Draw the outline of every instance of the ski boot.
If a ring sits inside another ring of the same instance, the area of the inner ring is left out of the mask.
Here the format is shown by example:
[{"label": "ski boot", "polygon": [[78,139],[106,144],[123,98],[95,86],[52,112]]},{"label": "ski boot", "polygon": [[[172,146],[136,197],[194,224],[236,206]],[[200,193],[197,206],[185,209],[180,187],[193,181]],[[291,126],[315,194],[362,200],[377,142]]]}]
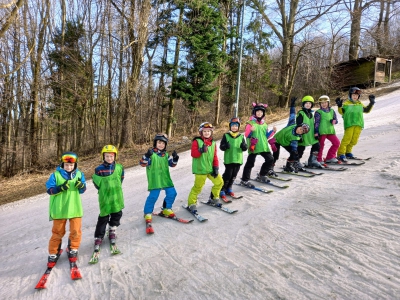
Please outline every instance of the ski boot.
[{"label": "ski boot", "polygon": [[268,170],[267,175],[269,177],[277,177],[279,176],[275,173],[273,167],[272,169]]},{"label": "ski boot", "polygon": [[68,252],[68,258],[70,262],[76,262],[78,257],[78,250],[76,249],[70,249],[69,247]]},{"label": "ski boot", "polygon": [[144,217],[146,223],[151,223],[152,221],[152,215],[150,214],[145,214]]},{"label": "ski boot", "polygon": [[351,153],[346,153],[345,155],[347,159],[357,159],[357,157],[356,157]]},{"label": "ski boot", "polygon": [[318,152],[312,152],[308,160],[308,167],[317,168],[323,168],[323,167],[320,162],[317,161],[317,158]]},{"label": "ski boot", "polygon": [[188,207],[189,209],[193,214],[197,213],[197,208],[196,204],[193,204]]},{"label": "ski boot", "polygon": [[263,175],[265,176],[261,176],[258,172],[257,174],[257,180],[264,183],[269,183],[270,181],[267,176]]},{"label": "ski boot", "polygon": [[102,243],[102,238],[95,238],[94,247],[94,251],[96,252],[100,251],[100,247]]},{"label": "ski boot", "polygon": [[47,265],[49,268],[53,268],[54,267],[56,263],[58,258],[56,254],[50,254],[48,257],[48,261]]},{"label": "ski boot", "polygon": [[110,226],[109,229],[109,236],[110,244],[115,244],[117,236],[116,237],[116,232],[117,226]]},{"label": "ski boot", "polygon": [[226,195],[228,195],[232,197],[235,197],[235,195],[232,190],[233,189],[229,189],[226,191]]},{"label": "ski boot", "polygon": [[325,159],[325,163],[330,164],[330,163],[335,164],[339,163],[338,162],[338,159],[334,157],[330,159]]},{"label": "ski boot", "polygon": [[164,208],[162,212],[166,217],[170,217],[171,218],[175,217],[175,214],[172,209],[168,208]]},{"label": "ski boot", "polygon": [[246,187],[250,188],[254,188],[255,186],[251,183],[250,182],[245,180],[241,180],[240,184]]},{"label": "ski boot", "polygon": [[225,191],[221,190],[220,194],[220,198],[225,202],[229,201],[228,200],[226,196],[226,195]]},{"label": "ski boot", "polygon": [[338,161],[342,162],[343,163],[347,163],[348,161],[345,155],[341,154],[343,155],[341,155],[338,157]]},{"label": "ski boot", "polygon": [[207,203],[208,204],[210,204],[214,206],[218,206],[220,205],[219,200],[219,198],[216,198],[210,197]]},{"label": "ski boot", "polygon": [[293,172],[297,173],[298,172],[298,168],[296,171],[295,164],[297,167],[297,162],[293,161],[291,161],[287,160],[286,166],[284,167],[284,171],[287,172]]}]

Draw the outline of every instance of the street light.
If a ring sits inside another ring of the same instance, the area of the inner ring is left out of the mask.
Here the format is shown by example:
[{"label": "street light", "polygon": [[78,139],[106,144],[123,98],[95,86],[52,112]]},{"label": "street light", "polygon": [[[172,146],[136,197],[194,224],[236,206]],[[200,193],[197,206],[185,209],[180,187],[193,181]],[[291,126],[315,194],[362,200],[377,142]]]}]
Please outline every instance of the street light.
[{"label": "street light", "polygon": [[241,71],[242,56],[243,48],[243,32],[244,14],[245,4],[245,0],[243,0],[241,15],[241,21],[240,40],[240,47],[239,54],[238,69],[237,80],[236,95],[235,110],[235,114],[236,118],[238,116],[239,100],[240,83]]}]

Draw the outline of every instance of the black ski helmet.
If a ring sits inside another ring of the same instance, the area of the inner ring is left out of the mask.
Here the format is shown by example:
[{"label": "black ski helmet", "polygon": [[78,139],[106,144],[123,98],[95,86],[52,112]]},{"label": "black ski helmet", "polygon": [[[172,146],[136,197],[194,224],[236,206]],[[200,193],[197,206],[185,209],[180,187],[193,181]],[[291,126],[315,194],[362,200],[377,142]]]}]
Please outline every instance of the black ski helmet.
[{"label": "black ski helmet", "polygon": [[167,134],[161,133],[157,133],[159,134],[156,134],[153,140],[153,148],[156,148],[156,145],[157,141],[163,141],[165,144],[165,149],[166,149],[168,142],[168,138]]},{"label": "black ski helmet", "polygon": [[353,94],[357,94],[358,95],[358,99],[359,99],[362,92],[361,89],[360,89],[357,87],[351,87],[349,90],[349,97],[350,101],[352,99],[351,95]]}]

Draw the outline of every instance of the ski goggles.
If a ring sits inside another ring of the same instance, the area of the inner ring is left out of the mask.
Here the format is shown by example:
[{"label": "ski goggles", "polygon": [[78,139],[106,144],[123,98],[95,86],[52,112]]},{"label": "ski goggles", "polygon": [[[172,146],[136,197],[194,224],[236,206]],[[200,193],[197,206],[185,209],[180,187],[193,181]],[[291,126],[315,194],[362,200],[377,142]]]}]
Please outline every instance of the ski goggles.
[{"label": "ski goggles", "polygon": [[240,119],[236,117],[234,118],[232,118],[230,122],[231,123],[235,123],[240,124]]},{"label": "ski goggles", "polygon": [[62,155],[61,160],[62,163],[77,163],[78,158],[76,154],[72,153],[66,153]]},{"label": "ski goggles", "polygon": [[205,128],[208,128],[213,129],[213,125],[212,124],[207,122],[208,123],[203,123],[202,126],[203,130]]},{"label": "ski goggles", "polygon": [[351,94],[355,94],[360,95],[362,94],[362,90],[356,90]]}]

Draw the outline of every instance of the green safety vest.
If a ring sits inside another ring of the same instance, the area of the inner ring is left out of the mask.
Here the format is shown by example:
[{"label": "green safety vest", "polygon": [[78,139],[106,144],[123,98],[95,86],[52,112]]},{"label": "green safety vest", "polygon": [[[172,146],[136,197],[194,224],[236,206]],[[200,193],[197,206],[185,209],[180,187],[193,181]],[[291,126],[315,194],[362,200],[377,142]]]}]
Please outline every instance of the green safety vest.
[{"label": "green safety vest", "polygon": [[168,153],[165,152],[165,156],[160,156],[156,153],[153,153],[151,157],[151,164],[146,167],[146,172],[148,183],[148,190],[159,189],[170,187],[174,187],[172,180],[170,176],[168,160]]},{"label": "green safety vest", "polygon": [[346,129],[349,127],[354,126],[358,126],[362,128],[364,128],[364,122],[363,113],[364,107],[362,103],[358,101],[354,103],[349,100],[348,100],[343,103],[342,111],[344,111],[343,115],[344,123],[344,129]]},{"label": "green safety vest", "polygon": [[277,132],[274,136],[278,144],[285,147],[290,145],[291,141],[296,140],[298,141],[302,138],[293,134],[293,129],[298,125],[294,124],[284,128]]},{"label": "green safety vest", "polygon": [[331,122],[331,121],[333,118],[334,112],[331,108],[329,112],[326,112],[320,109],[316,111],[321,115],[319,116],[321,116],[319,128],[319,134],[322,135],[335,134],[335,130],[334,126]]},{"label": "green safety vest", "polygon": [[229,141],[230,147],[230,148],[224,151],[224,163],[226,164],[230,164],[234,163],[243,164],[243,152],[240,146],[244,138],[243,134],[239,134],[235,137],[233,137],[228,133],[224,134],[228,143]]},{"label": "green safety vest", "polygon": [[299,111],[298,114],[302,114],[303,118],[303,123],[308,124],[310,128],[309,132],[305,134],[302,135],[302,141],[297,145],[302,146],[309,146],[318,143],[318,140],[315,139],[314,134],[314,118],[308,118],[306,114],[302,111]]},{"label": "green safety vest", "polygon": [[254,152],[250,151],[251,142],[251,138],[247,138],[248,149],[248,153],[253,153],[255,154],[263,152],[270,152],[269,146],[266,134],[268,129],[268,125],[266,123],[262,124],[258,124],[255,120],[251,120],[246,123],[255,127],[257,129],[256,130],[252,132],[251,137],[259,139],[258,140]]},{"label": "green safety vest", "polygon": [[[206,174],[211,174],[213,171],[213,164],[215,149],[215,145],[216,145],[214,141],[213,140],[211,146],[209,146],[207,151],[206,153],[202,153],[200,157],[198,158],[192,158],[192,173],[195,174],[205,175]],[[199,149],[200,148],[204,145],[204,141],[200,138],[198,138],[194,139],[198,142]]]},{"label": "green safety vest", "polygon": [[[72,180],[68,180],[69,188],[68,190],[50,196],[49,211],[49,220],[62,219],[68,219],[82,217],[83,215],[83,210],[82,206],[81,199],[78,188],[75,187],[75,184],[78,178],[81,178],[82,174],[80,171],[76,171],[76,175]],[[59,171],[54,172],[57,187],[62,184],[67,180],[64,179]]]},{"label": "green safety vest", "polygon": [[112,213],[116,213],[120,211],[124,208],[124,199],[123,195],[121,177],[123,169],[122,164],[115,164],[115,168],[113,173],[108,176],[101,176],[93,174],[92,178],[97,187],[99,187],[98,193],[99,197],[98,197],[100,212],[100,217],[106,216]]}]

